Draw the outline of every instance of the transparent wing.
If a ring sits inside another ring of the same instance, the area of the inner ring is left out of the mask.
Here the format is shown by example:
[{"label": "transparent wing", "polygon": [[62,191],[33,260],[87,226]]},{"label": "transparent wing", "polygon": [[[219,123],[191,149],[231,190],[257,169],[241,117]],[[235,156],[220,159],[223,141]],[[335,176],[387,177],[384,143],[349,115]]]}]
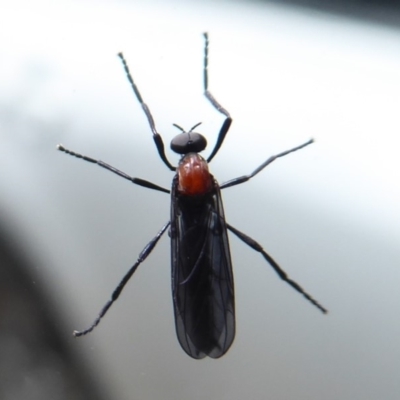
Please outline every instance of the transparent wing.
[{"label": "transparent wing", "polygon": [[172,189],[171,220],[172,287],[176,329],[179,342],[186,353],[193,358],[200,359],[205,357],[218,358],[225,354],[232,344],[235,334],[234,287],[232,270],[227,231],[219,188],[216,182],[214,192],[200,198],[179,196],[176,190],[176,180],[174,180]]}]

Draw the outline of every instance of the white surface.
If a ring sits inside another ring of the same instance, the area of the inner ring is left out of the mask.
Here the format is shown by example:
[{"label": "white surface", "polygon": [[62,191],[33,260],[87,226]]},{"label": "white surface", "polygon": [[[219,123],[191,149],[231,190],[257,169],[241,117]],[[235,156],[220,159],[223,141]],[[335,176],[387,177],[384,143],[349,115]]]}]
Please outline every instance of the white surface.
[{"label": "white surface", "polygon": [[[0,6],[2,18],[0,29],[0,159],[1,211],[20,238],[21,246],[39,262],[38,277],[52,285],[54,297],[71,324],[71,331],[89,323],[147,242],[169,218],[169,196],[135,186],[99,168],[55,151],[56,143],[103,160],[128,173],[168,187],[173,177],[157,156],[147,122],[130,89],[116,53],[123,50],[135,78],[167,145],[176,132],[173,122],[188,128],[200,120],[211,149],[223,118],[202,98],[202,31],[210,32],[210,89],[234,118],[234,126],[210,168],[220,182],[250,172],[269,156],[315,137],[316,144],[276,162],[250,182],[223,192],[228,222],[258,240],[289,274],[331,311],[326,318],[278,279],[261,257],[234,238],[230,240],[236,281],[237,337],[229,353],[220,360],[193,361],[182,352],[175,337],[170,289],[169,247],[167,234],[134,277],[97,330],[88,337],[75,341],[115,399],[244,399],[397,399],[399,390],[400,252],[398,242],[400,231],[399,141],[400,35],[396,30],[259,4],[166,2],[72,3],[17,3]],[[168,151],[170,160],[178,159]]]}]

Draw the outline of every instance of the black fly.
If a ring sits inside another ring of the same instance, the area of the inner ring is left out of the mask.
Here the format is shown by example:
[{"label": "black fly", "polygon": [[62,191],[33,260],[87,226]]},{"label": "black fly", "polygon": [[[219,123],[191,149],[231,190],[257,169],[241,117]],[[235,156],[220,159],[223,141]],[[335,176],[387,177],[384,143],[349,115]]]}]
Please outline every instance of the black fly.
[{"label": "black fly", "polygon": [[96,164],[138,185],[151,189],[171,194],[171,218],[141,252],[136,262],[123,278],[91,326],[83,331],[75,331],[74,336],[84,336],[95,328],[111,306],[118,298],[124,287],[138,267],[152,251],[163,234],[170,226],[172,278],[172,292],[176,329],[179,342],[186,353],[197,360],[205,357],[218,358],[226,353],[234,340],[235,324],[234,285],[227,230],[233,233],[246,244],[261,254],[280,277],[324,313],[328,312],[298,284],[289,278],[269,254],[254,240],[227,223],[225,219],[220,190],[246,182],[278,158],[303,148],[312,143],[312,139],[299,146],[270,157],[251,173],[231,180],[220,186],[208,170],[208,164],[218,152],[232,123],[232,119],[228,111],[221,106],[208,89],[208,51],[209,45],[208,34],[204,33],[205,42],[204,53],[204,95],[215,109],[225,116],[217,141],[210,155],[205,159],[197,153],[205,149],[207,143],[205,137],[193,131],[201,124],[196,124],[188,131],[174,124],[181,132],[171,141],[171,149],[182,156],[176,168],[166,158],[163,141],[155,126],[154,120],[133,79],[122,53],[117,54],[121,60],[132,89],[148,120],[159,155],[167,167],[176,173],[173,179],[171,191],[143,179],[132,177],[104,162],[76,153],[58,144],[59,150],[71,155]]}]

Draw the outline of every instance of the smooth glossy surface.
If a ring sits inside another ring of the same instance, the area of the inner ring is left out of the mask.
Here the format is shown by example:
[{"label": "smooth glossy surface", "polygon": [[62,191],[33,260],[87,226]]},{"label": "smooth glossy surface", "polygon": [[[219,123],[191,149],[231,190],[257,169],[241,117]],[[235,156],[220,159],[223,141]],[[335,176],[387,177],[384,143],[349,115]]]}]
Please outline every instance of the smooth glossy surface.
[{"label": "smooth glossy surface", "polygon": [[191,153],[183,157],[183,158],[180,162],[177,170],[178,178],[178,192],[190,196],[201,195],[210,192],[213,186],[213,180],[212,176],[209,172],[207,162],[199,155],[195,153]]}]

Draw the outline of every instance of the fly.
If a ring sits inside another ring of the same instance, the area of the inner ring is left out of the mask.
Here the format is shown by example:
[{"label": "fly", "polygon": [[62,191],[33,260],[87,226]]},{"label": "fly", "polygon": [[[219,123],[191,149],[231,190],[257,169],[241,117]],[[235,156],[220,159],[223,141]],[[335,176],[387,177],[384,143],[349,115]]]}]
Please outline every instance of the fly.
[{"label": "fly", "polygon": [[208,34],[204,32],[204,64],[203,69],[204,95],[213,107],[225,117],[215,145],[209,156],[205,159],[199,153],[206,148],[207,142],[204,136],[194,131],[201,123],[196,124],[188,132],[176,124],[172,124],[181,131],[171,142],[170,148],[181,157],[177,167],[173,166],[166,157],[162,137],[158,132],[152,115],[132,77],[127,63],[122,53],[118,54],[135,96],[140,104],[148,121],[159,156],[169,169],[176,172],[172,182],[171,191],[146,180],[131,176],[102,161],[69,150],[60,144],[57,149],[68,154],[100,166],[140,186],[171,194],[171,209],[170,220],[164,224],[155,237],[144,247],[137,260],[120,282],[94,321],[87,329],[73,332],[76,337],[86,335],[94,329],[120,295],[123,289],[140,264],[149,256],[164,233],[169,228],[171,240],[172,295],[177,336],[181,346],[188,355],[196,359],[201,359],[205,357],[218,358],[224,355],[229,349],[235,337],[235,314],[233,273],[227,231],[230,231],[251,248],[261,254],[282,280],[302,295],[323,313],[328,311],[297,283],[289,278],[279,265],[256,241],[227,223],[225,218],[220,190],[244,183],[252,178],[275,160],[305,147],[313,143],[313,138],[299,146],[270,157],[251,173],[231,180],[219,185],[209,171],[208,165],[219,150],[228,132],[232,122],[230,114],[215,98],[208,89],[208,57],[209,43]]}]

